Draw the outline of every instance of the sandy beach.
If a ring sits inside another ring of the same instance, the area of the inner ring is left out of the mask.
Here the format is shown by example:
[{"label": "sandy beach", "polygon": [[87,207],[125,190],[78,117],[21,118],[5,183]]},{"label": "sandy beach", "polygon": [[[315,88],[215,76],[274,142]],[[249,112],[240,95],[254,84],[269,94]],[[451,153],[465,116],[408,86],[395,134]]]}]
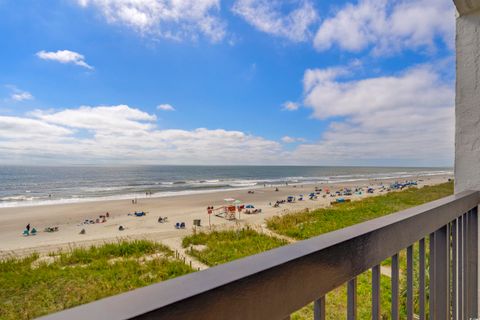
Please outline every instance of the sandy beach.
[{"label": "sandy beach", "polygon": [[[239,199],[245,204],[252,204],[257,208],[262,209],[262,213],[249,215],[241,214],[239,219],[231,221],[210,214],[212,227],[219,228],[233,226],[240,224],[262,225],[265,219],[277,215],[302,210],[307,208],[312,209],[328,206],[334,198],[327,196],[326,198],[320,197],[316,200],[307,200],[282,204],[277,209],[269,204],[292,195],[297,196],[301,194],[307,195],[317,187],[323,188],[327,187],[332,191],[348,188],[388,185],[395,181],[418,180],[418,187],[445,182],[452,178],[451,174],[400,179],[380,179],[337,183],[339,184],[292,185],[279,187],[279,191],[275,191],[275,187],[262,187],[255,189],[253,195],[246,190],[220,191],[211,193],[184,195],[157,198],[153,197],[138,198],[136,205],[130,200],[101,201],[67,204],[0,208],[0,257],[15,255],[23,255],[34,251],[46,253],[78,245],[86,245],[123,238],[147,238],[169,243],[174,239],[179,239],[193,230],[193,219],[201,219],[202,229],[209,230],[209,216],[206,209],[209,206],[220,207],[227,203],[223,200],[227,198]],[[95,219],[109,211],[110,218],[104,223],[82,224],[85,219]],[[34,236],[23,236],[22,232],[28,223],[40,232]],[[59,226],[59,232],[49,233],[42,231],[48,226]],[[141,217],[136,217],[128,214],[136,211],[145,211],[148,215]],[[175,229],[175,222],[185,222],[186,228],[182,230]],[[354,200],[372,195],[364,193],[360,195],[348,197]],[[159,216],[169,218],[167,223],[158,223]],[[119,232],[119,226],[124,226],[125,230]],[[86,234],[80,234],[81,229],[85,229]],[[378,188],[373,195],[379,194]]]}]

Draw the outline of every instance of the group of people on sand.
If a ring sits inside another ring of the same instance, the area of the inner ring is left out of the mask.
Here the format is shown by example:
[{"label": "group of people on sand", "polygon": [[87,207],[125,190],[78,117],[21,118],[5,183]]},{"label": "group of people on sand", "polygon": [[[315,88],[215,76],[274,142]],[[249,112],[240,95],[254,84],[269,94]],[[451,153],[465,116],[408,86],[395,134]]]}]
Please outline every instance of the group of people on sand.
[{"label": "group of people on sand", "polygon": [[[30,223],[28,223],[25,228],[23,232],[23,234],[24,236],[35,235],[39,232],[37,230],[34,226],[33,228]],[[59,227],[57,226],[49,226],[44,229],[44,232],[46,232],[50,233],[59,231]]]},{"label": "group of people on sand", "polygon": [[[99,217],[94,220],[92,219],[86,219],[80,224],[82,225],[95,224],[99,223],[103,223],[107,222],[107,218],[111,217],[109,212],[107,212],[103,215],[99,215]],[[79,234],[86,234],[86,231],[83,227],[80,232]]]},{"label": "group of people on sand", "polygon": [[37,231],[35,227],[31,227],[31,225],[29,222],[26,226],[24,232],[23,230],[23,235],[27,236],[30,235],[36,235],[37,233]]}]

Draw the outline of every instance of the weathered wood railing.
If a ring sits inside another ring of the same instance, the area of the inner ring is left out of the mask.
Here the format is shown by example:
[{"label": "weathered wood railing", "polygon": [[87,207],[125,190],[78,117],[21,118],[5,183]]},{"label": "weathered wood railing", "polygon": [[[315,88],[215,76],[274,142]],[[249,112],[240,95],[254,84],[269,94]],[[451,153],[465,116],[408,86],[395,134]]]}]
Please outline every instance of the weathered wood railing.
[{"label": "weathered wood railing", "polygon": [[[44,317],[44,319],[85,319],[89,320],[124,319],[288,319],[290,314],[313,301],[315,319],[325,319],[325,294],[347,282],[347,319],[357,319],[356,276],[372,269],[372,319],[380,319],[380,263],[391,257],[391,319],[399,319],[399,252],[407,248],[407,296],[406,300],[407,319],[413,319],[415,295],[418,299],[418,318],[427,319],[469,319],[478,317],[478,215],[479,193],[469,191],[313,238],[229,263],[77,307]],[[414,271],[414,246],[419,245],[419,269]],[[414,292],[414,272],[418,272],[419,288]],[[427,271],[429,276],[429,293],[427,298]],[[426,261],[427,250],[429,257]]]}]

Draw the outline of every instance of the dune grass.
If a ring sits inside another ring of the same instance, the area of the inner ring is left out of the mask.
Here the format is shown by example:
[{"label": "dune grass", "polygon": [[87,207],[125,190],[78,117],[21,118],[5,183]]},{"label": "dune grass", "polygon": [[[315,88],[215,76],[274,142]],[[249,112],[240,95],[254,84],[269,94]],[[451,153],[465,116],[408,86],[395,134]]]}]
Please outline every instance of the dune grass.
[{"label": "dune grass", "polygon": [[453,182],[449,182],[433,186],[426,186],[420,189],[414,188],[410,188],[405,190],[367,198],[361,200],[306,212],[293,213],[282,216],[276,216],[267,220],[267,227],[279,234],[301,240],[343,228],[412,207],[444,197],[453,194]]},{"label": "dune grass", "polygon": [[[212,266],[232,261],[244,257],[256,254],[262,252],[287,244],[285,240],[272,237],[259,233],[249,228],[243,228],[238,230],[216,231],[209,233],[200,232],[184,238],[182,244],[184,248],[188,248],[187,253],[207,265]],[[194,248],[200,245],[202,249]]]},{"label": "dune grass", "polygon": [[46,258],[39,259],[38,254],[33,254],[25,258],[0,261],[0,319],[29,319],[58,311],[130,290],[179,276],[193,271],[190,267],[175,259],[172,251],[165,246],[149,241],[140,240],[138,241],[113,243],[84,249],[75,249],[69,252],[53,254]]}]

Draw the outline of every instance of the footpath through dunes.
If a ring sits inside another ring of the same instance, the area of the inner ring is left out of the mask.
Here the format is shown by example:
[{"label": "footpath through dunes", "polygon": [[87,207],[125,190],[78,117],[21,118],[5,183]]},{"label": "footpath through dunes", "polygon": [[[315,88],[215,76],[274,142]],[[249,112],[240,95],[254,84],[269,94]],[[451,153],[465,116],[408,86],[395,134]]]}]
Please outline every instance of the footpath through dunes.
[{"label": "footpath through dunes", "polygon": [[[290,195],[307,195],[315,189],[316,185],[299,185],[280,186],[278,192],[273,187],[259,188],[250,193],[245,190],[226,191],[159,198],[138,199],[136,204],[123,200],[90,202],[70,204],[9,208],[0,208],[0,256],[29,253],[36,250],[46,252],[62,248],[114,241],[120,238],[163,240],[182,237],[193,231],[192,221],[200,218],[202,226],[197,229],[206,231],[209,227],[209,218],[206,208],[210,206],[219,207],[225,205],[225,198],[239,199],[245,204],[252,204],[257,208],[262,209],[262,213],[249,215],[241,214],[240,220],[228,221],[212,214],[210,218],[212,227],[219,228],[228,228],[238,224],[263,225],[265,220],[277,215],[281,215],[308,209],[312,210],[328,206],[332,198],[328,197],[283,204],[276,208],[271,205],[278,200],[285,199]],[[358,186],[376,186],[382,184],[387,185],[395,181],[387,178],[387,180],[366,180],[337,184],[317,185],[322,188],[328,186],[332,191],[344,188],[354,188]],[[419,186],[437,184],[446,181],[452,177],[448,175],[417,177]],[[109,211],[109,218],[103,223],[85,225],[81,223],[86,219],[94,219],[104,214]],[[28,223],[40,231],[35,237],[23,237],[22,231]],[[51,233],[43,232],[44,228],[57,225],[60,231]],[[186,228],[181,231],[174,228],[176,222],[185,222]],[[364,193],[350,197],[355,201],[372,195]],[[128,214],[136,211],[145,211],[147,216],[137,217]],[[158,223],[158,218],[168,216],[168,223]],[[81,229],[85,229],[85,234],[80,234]],[[119,231],[121,225],[123,230]]]}]

